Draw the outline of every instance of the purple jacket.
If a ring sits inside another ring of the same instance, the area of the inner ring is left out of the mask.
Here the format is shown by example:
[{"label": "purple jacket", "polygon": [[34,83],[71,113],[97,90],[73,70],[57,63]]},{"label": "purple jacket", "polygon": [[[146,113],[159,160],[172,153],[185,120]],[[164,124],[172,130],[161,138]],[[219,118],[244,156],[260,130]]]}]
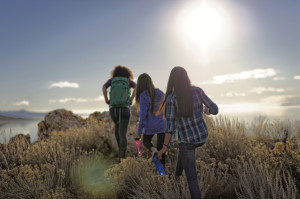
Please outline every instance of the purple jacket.
[{"label": "purple jacket", "polygon": [[158,110],[163,99],[164,95],[164,93],[158,89],[155,89],[155,103],[154,114],[155,115],[151,116],[151,100],[149,95],[147,91],[142,92],[140,95],[140,120],[138,129],[138,133],[139,135],[143,133],[144,134],[149,135],[153,134],[164,133],[166,128],[166,122],[163,118],[163,113],[156,115],[155,114]]}]

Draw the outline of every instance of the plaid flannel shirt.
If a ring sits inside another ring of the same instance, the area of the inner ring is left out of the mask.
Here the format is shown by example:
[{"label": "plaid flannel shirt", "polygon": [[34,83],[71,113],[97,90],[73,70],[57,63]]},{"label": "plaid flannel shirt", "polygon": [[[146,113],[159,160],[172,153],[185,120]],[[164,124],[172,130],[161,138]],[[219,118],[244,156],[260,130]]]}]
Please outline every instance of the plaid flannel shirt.
[{"label": "plaid flannel shirt", "polygon": [[208,131],[207,126],[203,118],[203,104],[209,108],[210,115],[211,114],[217,115],[218,111],[218,107],[204,92],[201,88],[197,87],[192,87],[193,97],[193,115],[189,117],[177,117],[177,102],[175,93],[170,94],[167,98],[166,103],[167,108],[166,113],[166,119],[167,123],[166,132],[173,134],[178,130],[178,143],[192,143],[196,144],[201,143],[206,141],[208,137]]}]

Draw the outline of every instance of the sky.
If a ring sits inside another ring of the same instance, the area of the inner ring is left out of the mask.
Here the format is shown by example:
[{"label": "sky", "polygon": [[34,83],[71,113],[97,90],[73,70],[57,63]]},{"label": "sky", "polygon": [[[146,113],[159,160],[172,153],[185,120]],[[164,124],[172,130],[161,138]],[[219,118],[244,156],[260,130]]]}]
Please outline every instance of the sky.
[{"label": "sky", "polygon": [[37,112],[45,112],[60,108],[64,108],[78,113],[108,110],[102,96],[102,86],[110,77],[110,73],[115,66],[120,64],[129,67],[137,79],[140,74],[147,73],[151,76],[155,86],[165,91],[171,69],[175,66],[181,66],[186,69],[193,85],[201,87],[210,98],[221,107],[251,108],[255,106],[273,106],[300,105],[300,37],[300,1],[264,0],[253,0],[249,1],[233,0],[132,0],[125,1],[121,0],[53,0],[49,1],[31,0],[0,0],[0,111],[17,110],[24,109]]}]

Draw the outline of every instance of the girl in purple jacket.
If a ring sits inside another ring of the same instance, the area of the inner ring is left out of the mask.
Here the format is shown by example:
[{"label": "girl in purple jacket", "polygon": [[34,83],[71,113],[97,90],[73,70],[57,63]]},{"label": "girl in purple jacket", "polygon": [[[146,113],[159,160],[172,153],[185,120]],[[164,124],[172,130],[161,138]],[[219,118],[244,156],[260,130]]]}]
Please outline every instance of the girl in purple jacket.
[{"label": "girl in purple jacket", "polygon": [[[163,148],[163,146],[165,135],[166,122],[163,118],[163,114],[156,115],[161,103],[164,98],[164,93],[159,89],[154,87],[151,77],[147,74],[143,72],[138,78],[136,89],[136,105],[138,110],[140,110],[140,120],[138,130],[138,134],[140,138],[143,133],[143,144],[146,148],[152,152],[152,155],[159,150]],[[157,144],[155,148],[152,143],[152,139],[155,134],[157,135]],[[164,163],[164,157],[161,162]]]}]

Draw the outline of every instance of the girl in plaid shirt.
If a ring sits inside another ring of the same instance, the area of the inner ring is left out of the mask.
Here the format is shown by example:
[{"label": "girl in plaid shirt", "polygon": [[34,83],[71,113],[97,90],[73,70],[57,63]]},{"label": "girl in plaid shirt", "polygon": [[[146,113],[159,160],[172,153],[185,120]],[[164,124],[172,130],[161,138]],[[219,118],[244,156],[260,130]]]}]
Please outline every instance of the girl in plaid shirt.
[{"label": "girl in plaid shirt", "polygon": [[[167,86],[166,94],[161,106],[160,110],[164,112],[164,116],[167,122],[166,133],[163,147],[158,154],[159,159],[167,151],[171,137],[177,130],[178,134],[178,142],[179,148],[175,174],[175,176],[181,176],[184,169],[186,175],[191,196],[192,199],[197,198],[197,199],[201,198],[201,194],[197,175],[195,155],[195,149],[205,143],[208,137],[208,131],[207,126],[203,118],[203,112],[216,115],[218,112],[218,107],[205,93],[201,88],[192,86],[190,82],[189,78],[185,69],[181,67],[174,67],[171,71]],[[202,107],[204,103],[205,108]]]}]

